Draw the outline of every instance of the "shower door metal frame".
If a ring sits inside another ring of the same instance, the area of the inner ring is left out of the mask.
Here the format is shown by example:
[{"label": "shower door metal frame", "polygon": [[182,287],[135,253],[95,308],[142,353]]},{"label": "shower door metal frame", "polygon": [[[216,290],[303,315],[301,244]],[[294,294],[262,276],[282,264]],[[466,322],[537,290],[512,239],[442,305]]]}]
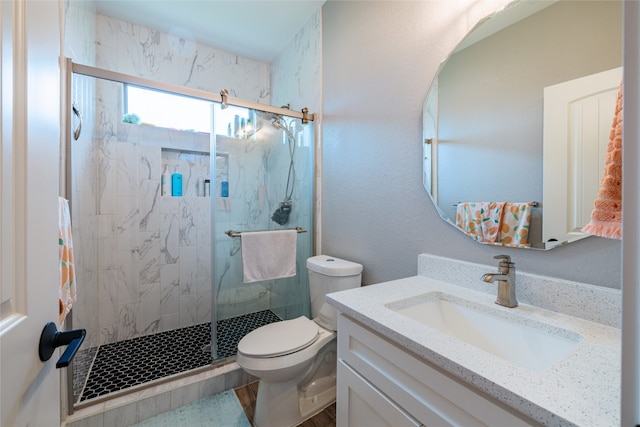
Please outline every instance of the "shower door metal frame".
[{"label": "shower door metal frame", "polygon": [[[230,97],[225,94],[223,104],[223,95],[205,91],[134,76],[90,66],[74,63],[69,59],[66,60],[70,63],[70,73],[93,77],[120,83],[129,84],[176,94],[219,103],[225,105],[229,105],[262,111],[303,120],[314,121],[315,115],[307,112],[306,108],[299,112],[289,109],[262,104],[237,98]],[[223,88],[222,92],[226,92]]]},{"label": "shower door metal frame", "polygon": [[[69,199],[71,192],[71,146],[73,142],[71,137],[72,105],[71,82],[74,74],[125,84],[133,85],[221,104],[225,108],[229,105],[271,113],[282,116],[300,119],[303,123],[315,121],[315,114],[309,113],[307,108],[303,108],[300,112],[284,108],[267,105],[228,96],[228,92],[225,88],[219,94],[125,74],[90,66],[75,63],[68,57],[61,64],[61,69],[64,94],[62,98],[63,129],[64,137],[61,149],[61,169],[60,176],[61,182],[60,187],[61,193]],[[211,253],[212,289],[211,342],[211,353],[214,361],[217,357],[217,315],[216,302],[217,286],[215,276],[216,245],[212,242]],[[69,415],[73,414],[75,402],[73,400],[73,369],[67,369],[67,411]],[[216,137],[213,127],[210,136],[210,149],[216,149]],[[215,176],[215,156],[211,156],[210,176]],[[211,210],[211,230],[214,231],[215,209]],[[215,198],[211,197],[212,208],[215,204]],[[214,115],[212,110],[212,126],[214,126]],[[70,320],[67,325],[71,327]]]}]

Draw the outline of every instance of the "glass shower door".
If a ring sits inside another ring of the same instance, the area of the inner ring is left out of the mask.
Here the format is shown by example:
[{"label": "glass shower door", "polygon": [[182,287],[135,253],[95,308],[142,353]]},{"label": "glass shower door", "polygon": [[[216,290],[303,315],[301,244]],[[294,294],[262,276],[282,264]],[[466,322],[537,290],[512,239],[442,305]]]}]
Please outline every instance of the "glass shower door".
[{"label": "glass shower door", "polygon": [[[255,328],[274,321],[289,319],[309,314],[309,297],[306,259],[312,255],[314,151],[314,124],[302,125],[300,120],[269,113],[233,107],[224,110],[216,104],[214,115],[216,132],[214,169],[216,174],[210,186],[214,212],[213,237],[215,248],[214,273],[215,311],[217,318],[217,334],[218,358],[233,357],[240,338]],[[298,227],[306,232],[297,233],[296,252],[296,277],[248,283],[243,282],[241,237],[233,237],[226,233],[231,230],[237,232],[290,229]]]},{"label": "glass shower door", "polygon": [[[69,196],[71,203],[78,297],[72,311],[73,327],[86,328],[87,336],[73,364],[73,402],[81,404],[173,375],[211,364],[211,353],[202,349],[211,343],[212,259],[211,199],[204,194],[204,180],[211,179],[210,154],[211,103],[207,104],[203,127],[208,131],[181,130],[153,122],[143,112],[126,108],[128,86],[120,82],[74,74],[72,80],[72,103],[82,113],[83,123],[79,140],[71,140],[68,167],[71,174]],[[181,177],[180,194],[171,191],[171,175],[177,172]],[[176,94],[154,91],[174,98],[160,105],[168,109],[176,106]]]}]

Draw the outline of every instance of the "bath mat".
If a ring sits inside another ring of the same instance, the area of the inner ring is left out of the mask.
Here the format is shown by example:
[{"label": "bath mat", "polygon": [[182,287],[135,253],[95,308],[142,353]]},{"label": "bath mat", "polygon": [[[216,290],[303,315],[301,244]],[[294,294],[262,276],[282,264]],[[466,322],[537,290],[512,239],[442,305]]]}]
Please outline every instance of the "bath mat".
[{"label": "bath mat", "polygon": [[227,391],[214,395],[145,420],[132,427],[173,427],[178,426],[201,427],[249,427],[251,426],[235,393],[232,389]]}]

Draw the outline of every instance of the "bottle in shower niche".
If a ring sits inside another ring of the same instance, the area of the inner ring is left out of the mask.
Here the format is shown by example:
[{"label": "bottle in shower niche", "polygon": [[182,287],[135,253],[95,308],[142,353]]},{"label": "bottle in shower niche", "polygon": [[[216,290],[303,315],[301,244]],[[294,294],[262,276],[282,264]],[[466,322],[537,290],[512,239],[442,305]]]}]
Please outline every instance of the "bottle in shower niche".
[{"label": "bottle in shower niche", "polygon": [[204,180],[201,176],[200,178],[198,178],[196,186],[196,193],[198,197],[204,197],[205,195]]},{"label": "bottle in shower niche", "polygon": [[178,172],[178,167],[176,164],[174,171],[174,172],[171,177],[171,182],[172,196],[178,196],[176,197],[182,196],[182,176],[183,175]]},{"label": "bottle in shower niche", "polygon": [[161,176],[161,196],[167,196],[169,191],[169,183],[170,177],[169,179],[168,165],[165,165],[164,168],[163,172]]},{"label": "bottle in shower niche", "polygon": [[229,184],[227,178],[225,177],[221,183],[221,197],[225,198],[229,197]]}]

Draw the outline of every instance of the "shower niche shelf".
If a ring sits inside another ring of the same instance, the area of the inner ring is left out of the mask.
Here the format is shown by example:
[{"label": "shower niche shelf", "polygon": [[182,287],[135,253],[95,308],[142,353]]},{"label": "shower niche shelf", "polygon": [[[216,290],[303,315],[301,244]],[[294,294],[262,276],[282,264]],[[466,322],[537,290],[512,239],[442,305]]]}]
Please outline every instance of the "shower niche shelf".
[{"label": "shower niche shelf", "polygon": [[210,154],[207,152],[192,150],[184,150],[169,148],[161,148],[161,174],[165,175],[167,190],[164,197],[172,197],[171,187],[172,183],[172,174],[176,172],[182,175],[182,197],[204,197],[205,193],[204,185],[204,181],[210,177]]}]

